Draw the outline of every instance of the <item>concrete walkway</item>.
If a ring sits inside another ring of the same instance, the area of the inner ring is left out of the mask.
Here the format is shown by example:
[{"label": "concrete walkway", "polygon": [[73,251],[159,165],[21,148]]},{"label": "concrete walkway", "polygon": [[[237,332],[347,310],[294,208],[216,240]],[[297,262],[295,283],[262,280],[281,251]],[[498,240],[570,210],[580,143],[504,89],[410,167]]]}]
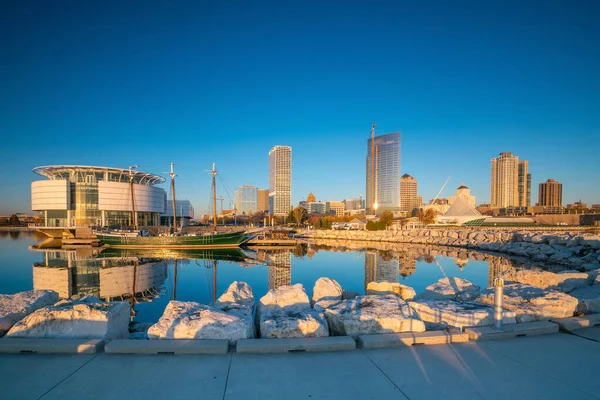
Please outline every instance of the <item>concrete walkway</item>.
[{"label": "concrete walkway", "polygon": [[[600,380],[597,373],[600,360],[600,343],[581,336],[558,333],[551,335],[449,345],[400,347],[402,348],[323,353],[195,355],[184,356],[154,355],[119,355],[113,354],[77,355],[0,354],[0,399],[285,399],[488,399],[600,399]],[[587,328],[586,336],[599,338],[600,327]]]}]

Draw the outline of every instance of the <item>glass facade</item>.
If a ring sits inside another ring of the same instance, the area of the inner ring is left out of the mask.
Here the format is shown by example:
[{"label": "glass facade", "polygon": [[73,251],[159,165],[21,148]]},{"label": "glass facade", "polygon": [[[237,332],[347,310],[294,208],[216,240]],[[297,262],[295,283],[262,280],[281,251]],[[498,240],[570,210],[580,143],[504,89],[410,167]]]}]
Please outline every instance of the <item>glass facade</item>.
[{"label": "glass facade", "polygon": [[256,186],[244,185],[236,189],[235,196],[235,201],[236,213],[239,214],[249,215],[256,212],[258,209],[258,189]]},{"label": "glass facade", "polygon": [[366,207],[369,214],[379,214],[383,211],[400,211],[400,146],[401,134],[397,132],[375,137],[373,147],[372,139],[368,139],[367,144],[366,171]]}]

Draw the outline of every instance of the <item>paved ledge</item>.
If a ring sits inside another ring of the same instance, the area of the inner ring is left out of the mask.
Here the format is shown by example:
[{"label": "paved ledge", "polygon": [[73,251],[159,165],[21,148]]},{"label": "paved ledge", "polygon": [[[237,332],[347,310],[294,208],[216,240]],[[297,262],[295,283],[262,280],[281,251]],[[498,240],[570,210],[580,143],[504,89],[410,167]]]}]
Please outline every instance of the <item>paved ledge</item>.
[{"label": "paved ledge", "polygon": [[357,347],[355,342],[350,336],[336,336],[332,337],[306,338],[272,339],[242,339],[237,341],[236,353],[261,353],[265,354],[270,353],[308,352],[317,352],[340,351],[353,350]]},{"label": "paved ledge", "polygon": [[578,329],[587,328],[596,326],[600,326],[600,314],[591,314],[580,317],[575,317],[556,319],[551,320],[551,322],[558,324],[562,331],[571,332]]},{"label": "paved ledge", "polygon": [[0,353],[75,353],[86,354],[95,353],[101,350],[104,346],[103,340],[99,339],[46,339],[24,338],[4,338],[0,340]]},{"label": "paved ledge", "polygon": [[430,345],[456,343],[463,343],[468,342],[469,338],[467,334],[459,331],[453,332],[441,331],[412,332],[383,334],[359,335],[358,340],[358,345],[360,348],[371,349],[417,345]]},{"label": "paved ledge", "polygon": [[465,333],[467,333],[470,340],[482,341],[486,340],[503,339],[522,336],[529,336],[549,334],[559,332],[559,325],[548,321],[537,321],[535,322],[513,324],[505,324],[502,330],[497,330],[490,326],[478,327],[464,328]]},{"label": "paved ledge", "polygon": [[105,347],[105,352],[112,354],[226,354],[229,350],[229,340],[223,339],[205,339],[201,340],[185,339],[177,339],[173,340],[111,340]]}]

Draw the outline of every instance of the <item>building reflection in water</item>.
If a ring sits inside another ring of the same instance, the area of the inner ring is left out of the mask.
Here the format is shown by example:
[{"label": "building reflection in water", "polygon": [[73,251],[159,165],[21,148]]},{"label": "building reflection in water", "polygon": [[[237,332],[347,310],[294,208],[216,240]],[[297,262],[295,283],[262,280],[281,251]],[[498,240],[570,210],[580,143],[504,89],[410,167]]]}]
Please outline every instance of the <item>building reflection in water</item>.
[{"label": "building reflection in water", "polygon": [[384,281],[397,282],[400,264],[399,260],[388,254],[375,251],[367,251],[365,254],[365,270],[364,289],[366,294],[368,283],[378,281]]},{"label": "building reflection in water", "polygon": [[106,301],[129,299],[135,298],[136,301],[147,301],[157,296],[167,277],[167,267],[164,261],[156,259],[147,259],[135,257],[107,258],[99,258],[91,252],[66,250],[46,250],[43,262],[33,264],[33,288],[38,290],[47,289],[56,291],[61,298],[79,298],[89,294]]},{"label": "building reflection in water", "polygon": [[513,264],[511,260],[507,258],[497,257],[490,257],[488,260],[488,288],[494,287],[494,282],[497,277],[502,277],[503,273],[508,270],[513,268]]},{"label": "building reflection in water", "polygon": [[416,272],[417,255],[413,253],[407,252],[403,252],[399,257],[399,266],[398,273],[404,278],[408,277]]},{"label": "building reflection in water", "polygon": [[271,290],[276,289],[282,286],[291,285],[291,265],[292,253],[288,250],[269,250],[271,251],[260,250],[258,259],[267,263],[268,267],[268,289]]}]

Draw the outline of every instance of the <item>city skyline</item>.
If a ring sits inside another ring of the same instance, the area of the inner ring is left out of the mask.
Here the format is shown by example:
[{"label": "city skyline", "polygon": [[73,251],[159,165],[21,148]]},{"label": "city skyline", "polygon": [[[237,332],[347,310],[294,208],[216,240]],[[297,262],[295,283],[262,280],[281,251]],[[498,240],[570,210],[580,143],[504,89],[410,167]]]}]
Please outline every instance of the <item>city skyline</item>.
[{"label": "city skyline", "polygon": [[425,203],[434,197],[448,176],[452,177],[441,196],[448,198],[463,181],[480,203],[490,202],[489,159],[508,151],[528,161],[532,181],[531,204],[538,198],[538,184],[550,177],[563,183],[563,203],[600,203],[597,160],[593,143],[598,134],[600,101],[600,28],[596,23],[599,5],[593,1],[484,4],[473,1],[458,5],[442,2],[424,5],[390,3],[360,4],[305,2],[300,8],[278,4],[263,5],[183,4],[149,1],[142,11],[130,3],[65,1],[61,6],[23,1],[0,5],[0,30],[5,54],[1,68],[0,127],[3,152],[0,173],[5,188],[0,195],[0,214],[19,212],[31,213],[31,182],[37,179],[32,168],[47,165],[93,165],[123,168],[138,164],[140,170],[166,177],[170,161],[177,165],[177,198],[190,200],[199,215],[209,210],[211,162],[216,162],[220,174],[219,195],[233,200],[235,188],[247,184],[263,188],[268,186],[268,149],[282,142],[294,149],[292,202],[295,206],[311,191],[321,200],[341,200],[365,195],[365,144],[373,121],[377,121],[376,135],[402,132],[401,171],[416,178]]}]

